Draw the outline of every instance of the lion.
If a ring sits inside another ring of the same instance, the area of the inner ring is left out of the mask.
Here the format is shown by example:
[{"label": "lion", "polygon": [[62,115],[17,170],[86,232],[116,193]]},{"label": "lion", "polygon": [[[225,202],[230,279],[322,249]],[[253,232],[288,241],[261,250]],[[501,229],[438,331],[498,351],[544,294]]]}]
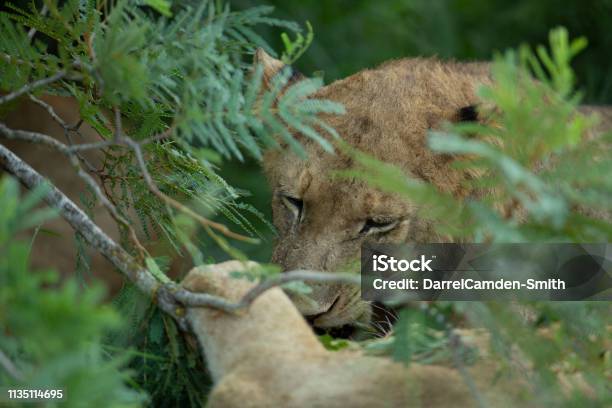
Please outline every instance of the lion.
[{"label": "lion", "polygon": [[[390,61],[374,69],[367,69],[323,87],[313,96],[343,103],[347,114],[324,117],[328,124],[335,128],[342,139],[351,146],[382,161],[393,164],[412,177],[432,184],[440,190],[461,199],[472,193],[465,188],[466,180],[478,176],[474,172],[453,167],[453,158],[448,155],[437,155],[426,147],[426,135],[429,130],[438,129],[447,122],[478,121],[479,99],[475,91],[482,84],[491,84],[490,63],[475,62],[469,63],[445,62],[430,58],[413,58]],[[308,153],[308,160],[302,160],[288,148],[267,150],[262,164],[273,192],[272,202],[273,220],[279,235],[274,247],[272,261],[282,266],[285,271],[302,269],[335,272],[352,259],[357,259],[363,243],[446,242],[451,238],[438,235],[432,223],[420,217],[416,206],[393,194],[382,192],[362,181],[329,177],[333,171],[350,168],[353,164],[352,159],[343,153],[325,154],[315,141],[297,136]],[[309,296],[293,295],[292,299],[299,310],[317,329],[369,323],[372,316],[372,306],[360,298],[359,288],[343,285],[315,284]],[[256,51],[255,62],[264,66],[264,83],[269,84],[272,78],[287,67],[261,50]],[[601,118],[600,129],[612,129],[612,108],[584,107],[585,113],[597,112]],[[294,74],[291,80],[299,80],[300,75]]]},{"label": "lion", "polygon": [[[207,405],[211,408],[220,407],[426,407],[433,408],[491,406],[499,407],[538,406],[539,401],[534,396],[527,380],[521,375],[498,379],[495,375],[499,367],[495,360],[489,357],[483,345],[483,356],[476,364],[464,367],[464,373],[453,367],[412,364],[408,367],[390,359],[365,355],[359,350],[327,351],[284,292],[276,286],[259,296],[244,313],[232,314],[204,307],[188,308],[186,316],[198,340],[214,383]],[[229,261],[219,264],[203,266],[192,269],[182,283],[184,289],[218,296],[237,303],[256,283],[245,279],[232,279],[232,272],[246,270],[255,263]],[[570,386],[576,383],[576,378],[569,378]]]},{"label": "lion", "polygon": [[[452,353],[460,353],[459,347],[468,346],[478,349],[478,357],[469,363],[456,359],[450,364],[402,364],[385,357],[369,355],[360,347],[330,351],[325,348],[283,290],[277,286],[264,292],[243,312],[230,313],[205,307],[192,307],[187,309],[186,317],[202,351],[214,384],[206,407],[288,407],[426,407],[430,408],[455,407],[533,407],[552,404],[545,396],[551,392],[563,394],[558,397],[567,397],[576,392],[583,394],[597,403],[597,395],[580,372],[556,371],[560,387],[550,389],[542,383],[534,387],[532,370],[522,354],[516,351],[505,364],[492,348],[490,337],[485,330],[472,329],[454,330],[455,341],[449,346]],[[234,272],[250,270],[256,263],[233,261],[193,268],[181,284],[189,291],[214,295],[235,303],[241,300],[257,283],[245,278],[236,278]]]}]

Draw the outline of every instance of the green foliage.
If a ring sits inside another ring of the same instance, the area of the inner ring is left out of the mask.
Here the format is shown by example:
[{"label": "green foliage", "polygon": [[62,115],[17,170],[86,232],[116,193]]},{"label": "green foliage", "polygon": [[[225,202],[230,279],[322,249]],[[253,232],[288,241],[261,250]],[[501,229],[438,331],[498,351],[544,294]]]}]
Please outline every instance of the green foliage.
[{"label": "green foliage", "polygon": [[291,64],[293,63],[304,54],[314,39],[314,35],[311,23],[306,20],[307,34],[305,38],[301,33],[297,33],[296,39],[292,41],[287,33],[282,32],[281,37],[285,50],[283,53],[281,60],[286,64]]},{"label": "green foliage", "polygon": [[133,386],[149,394],[151,406],[164,407],[191,406],[195,407],[204,406],[212,384],[195,339],[187,336],[177,329],[172,319],[160,312],[150,300],[131,285],[126,284],[112,304],[120,310],[127,324],[118,330],[114,330],[107,337],[106,349],[111,355],[120,354],[129,346],[139,351],[126,352],[130,359],[130,367],[135,374]]},{"label": "green foliage", "polygon": [[29,271],[28,262],[31,243],[15,240],[15,235],[21,230],[33,225],[38,225],[54,213],[50,209],[32,210],[46,190],[43,186],[20,199],[17,181],[4,177],[0,181],[0,278],[0,350],[14,367],[14,372],[7,371],[5,363],[0,370],[0,383],[3,389],[63,389],[64,397],[60,404],[67,407],[94,406],[120,407],[141,405],[146,396],[126,386],[131,377],[123,368],[127,361],[125,353],[112,359],[108,359],[101,342],[103,334],[110,329],[120,326],[121,322],[117,313],[109,307],[100,305],[102,292],[98,286],[82,290],[73,278],[58,286],[58,276],[55,272]]},{"label": "green foliage", "polygon": [[[367,0],[338,0],[332,1],[310,0],[291,1],[283,0],[266,0],[266,4],[275,6],[275,15],[301,22],[309,21],[317,33],[308,50],[293,66],[307,76],[324,75],[326,83],[346,77],[366,68],[371,68],[392,59],[421,56],[464,61],[490,61],[496,51],[504,50],[522,43],[535,44],[546,42],[550,27],[564,26],[572,36],[583,36],[589,39],[589,47],[574,59],[572,66],[576,74],[576,85],[584,94],[584,104],[612,104],[612,62],[609,51],[612,47],[612,33],[609,28],[612,11],[612,0],[591,1],[586,8],[583,0],[566,0],[562,4],[557,0],[436,0],[386,0],[382,2]],[[270,207],[269,192],[266,186],[259,182],[263,174],[256,162],[227,162],[220,168],[220,174],[232,181],[232,185],[250,189],[252,195],[247,200],[265,211]],[[276,29],[262,26],[256,31],[279,50],[285,47]],[[269,241],[264,249],[244,245],[240,248],[253,259],[268,261],[271,250]],[[228,0],[233,7],[247,9],[262,2],[258,0]],[[568,175],[577,178],[581,176],[567,168]],[[255,226],[260,222],[254,219]]]},{"label": "green foliage", "polygon": [[[488,57],[492,47],[503,48],[529,36],[518,30],[500,28],[499,19],[514,2],[494,1],[487,5],[470,2],[390,2],[390,8],[371,2],[335,2],[316,8],[326,14],[319,22],[341,15],[347,24],[325,24],[326,47],[314,42],[309,22],[305,36],[298,25],[270,17],[272,7],[254,7],[235,12],[218,1],[67,1],[47,1],[49,15],[41,15],[33,4],[0,14],[0,89],[9,92],[65,69],[69,75],[35,92],[71,96],[79,102],[81,118],[107,141],[120,131],[140,142],[166,131],[165,137],[144,147],[147,168],[162,193],[187,205],[203,217],[220,216],[253,237],[261,235],[248,213],[263,217],[241,199],[247,194],[221,178],[218,166],[225,160],[260,160],[263,149],[283,143],[303,154],[294,136],[295,130],[330,151],[335,132],[318,119],[319,113],[342,114],[342,106],[311,97],[322,84],[319,79],[301,81],[287,88],[288,72],[275,78],[269,90],[262,87],[262,70],[245,62],[259,46],[275,54],[259,32],[264,28],[283,29],[284,61],[293,62],[309,48],[310,68],[325,69],[332,78],[392,57],[435,52],[441,56]],[[611,208],[610,160],[605,160],[610,134],[585,142],[584,135],[595,126],[593,119],[577,112],[576,80],[568,62],[585,45],[584,40],[569,42],[567,33],[559,29],[551,34],[552,50],[524,48],[497,58],[494,68],[495,84],[480,91],[488,124],[455,125],[429,138],[433,150],[465,157],[460,166],[481,169],[487,176],[469,186],[486,197],[464,204],[426,184],[409,179],[398,170],[355,151],[361,170],[351,173],[427,207],[422,216],[441,222],[439,231],[456,239],[503,241],[610,241],[612,227],[596,215]],[[16,230],[36,226],[49,216],[48,211],[27,213],[43,190],[36,191],[19,203],[15,183],[3,182],[0,197],[0,320],[2,331],[0,346],[26,377],[21,383],[0,369],[2,384],[70,389],[69,400],[103,406],[138,404],[146,391],[154,406],[202,406],[211,384],[193,342],[180,334],[173,322],[128,284],[113,303],[126,325],[110,307],[96,306],[100,296],[94,289],[82,291],[71,281],[55,290],[58,281],[47,274],[27,274],[27,245],[11,240]],[[609,354],[605,354],[607,304],[529,303],[539,316],[538,326],[550,334],[546,341],[504,304],[452,303],[435,306],[491,331],[494,349],[504,363],[516,344],[537,370],[533,382],[541,391],[538,402],[550,406],[583,406],[593,402],[578,394],[564,400],[553,370],[580,371],[604,405],[609,402]],[[215,230],[200,225],[150,192],[132,150],[117,146],[105,150],[98,174],[105,191],[122,214],[148,238],[163,240],[165,253],[189,254],[197,264],[215,261],[215,247],[238,259],[246,258]],[[435,325],[417,313],[403,312],[395,335],[363,345],[371,353],[389,352],[402,362],[439,362],[454,356],[446,326]],[[590,99],[606,99],[593,91],[610,84],[606,69],[609,65],[607,28],[592,39],[605,58],[580,71],[590,82]],[[167,260],[146,252],[142,262],[162,281],[166,280]],[[511,21],[539,10],[550,1],[525,4]],[[350,346],[345,342],[322,336],[325,347],[335,350]],[[266,267],[248,275],[257,280],[279,271]],[[361,24],[370,18],[384,20],[387,30]],[[138,251],[122,229],[122,244],[136,255]],[[131,380],[121,368],[127,359],[136,376]],[[307,294],[309,287],[295,283],[288,289]],[[354,39],[356,30],[376,47]],[[89,195],[83,197],[86,209],[96,204]],[[370,54],[343,45],[357,43]],[[298,12],[308,1],[289,5]],[[31,40],[26,33],[32,27],[39,33]],[[81,245],[79,259],[86,260],[85,245]],[[121,129],[112,113],[121,112]],[[139,351],[124,351],[134,345]],[[469,354],[461,363],[470,364]]]},{"label": "green foliage", "polygon": [[170,17],[172,16],[171,7],[171,2],[166,0],[145,0],[144,3],[145,4],[149,6],[159,13],[165,16],[166,17]]},{"label": "green foliage", "polygon": [[338,339],[334,338],[329,334],[319,335],[319,340],[327,350],[332,351],[338,351],[346,348],[350,346],[349,341],[342,339]]},{"label": "green foliage", "polygon": [[[457,238],[505,242],[549,241],[604,242],[612,240],[612,227],[605,217],[612,209],[612,185],[606,175],[612,173],[612,162],[609,157],[611,134],[606,134],[595,138],[587,137],[597,123],[597,119],[578,112],[579,97],[573,93],[573,75],[569,64],[571,59],[584,45],[584,40],[569,42],[564,28],[551,31],[552,58],[541,46],[537,51],[545,63],[541,64],[527,47],[521,48],[521,59],[513,50],[497,58],[492,68],[494,84],[482,87],[479,92],[482,101],[481,116],[486,118],[484,123],[464,123],[453,125],[443,132],[431,132],[428,145],[436,152],[457,156],[457,168],[477,170],[485,175],[470,182],[467,186],[477,199],[464,203],[428,184],[407,178],[395,167],[382,164],[359,153],[354,153],[363,169],[347,173],[363,178],[388,191],[396,192],[425,208],[419,215],[440,222],[440,232]],[[526,72],[531,67],[542,80],[535,82]]]},{"label": "green foliage", "polygon": [[[168,257],[190,256],[194,264],[202,264],[223,257],[246,258],[224,234],[223,228],[215,228],[207,219],[216,216],[247,234],[243,241],[253,243],[261,234],[257,226],[272,227],[255,208],[241,200],[248,192],[232,187],[219,174],[218,166],[225,160],[260,160],[264,149],[284,143],[303,153],[293,131],[299,132],[331,152],[330,140],[338,135],[318,118],[320,114],[343,114],[342,105],[311,97],[323,83],[319,78],[289,84],[287,71],[275,77],[269,87],[263,85],[263,69],[248,62],[258,46],[274,55],[274,51],[254,30],[261,25],[285,30],[286,47],[284,57],[295,61],[312,41],[312,28],[303,36],[297,24],[271,17],[272,7],[262,6],[235,12],[221,1],[150,1],[136,0],[104,1],[44,1],[49,13],[40,13],[35,2],[24,6],[8,5],[9,12],[0,12],[0,89],[10,93],[27,84],[65,71],[63,79],[35,89],[32,93],[71,96],[78,101],[81,119],[98,133],[101,141],[126,136],[141,143],[146,170],[160,193],[150,189],[134,150],[124,145],[101,149],[102,165],[90,173],[99,180],[105,195],[115,206],[119,214],[156,246],[155,251],[136,245],[128,227],[119,225],[122,246],[132,253],[160,282],[167,281]],[[136,373],[130,387],[148,393],[153,405],[200,406],[205,403],[209,379],[193,342],[185,341],[172,320],[160,314],[154,305],[127,285],[113,305],[129,324],[119,327],[101,322],[103,315],[93,315],[90,336],[106,334],[104,350],[115,365],[129,360]],[[120,394],[125,376],[110,377],[110,367],[95,358],[102,348],[95,342],[91,370],[101,370],[101,394],[112,383]],[[89,278],[89,249],[80,235],[76,235],[78,277]],[[99,204],[90,190],[80,197],[87,212]],[[85,300],[81,316],[93,312],[94,298]],[[68,285],[66,291],[55,296],[75,296],[76,286]],[[295,282],[291,289],[304,293],[310,288]],[[270,268],[262,268],[259,278],[273,272]],[[130,346],[138,347],[138,352],[122,352]],[[27,34],[32,28],[37,34],[31,39]],[[62,336],[48,340],[62,342]],[[11,204],[3,195],[1,203]],[[41,222],[35,217],[27,218],[32,222]],[[100,393],[91,392],[91,401]],[[78,385],[66,384],[78,391]],[[154,136],[155,142],[144,143]],[[108,316],[116,316],[107,308]]]},{"label": "green foliage", "polygon": [[433,328],[426,327],[426,316],[418,311],[406,309],[401,311],[398,322],[394,328],[393,342],[389,348],[394,359],[409,364],[414,361],[417,361],[424,364],[439,363],[443,360],[450,360],[449,354],[451,353],[448,339],[444,334],[444,332]]},{"label": "green foliage", "polygon": [[[0,60],[1,89],[13,90],[27,82],[49,76],[62,67],[70,72],[66,80],[39,91],[74,96],[79,102],[82,119],[106,139],[119,131],[110,110],[120,110],[124,133],[140,141],[166,130],[168,138],[163,142],[150,144],[146,148],[149,171],[162,192],[181,201],[191,202],[205,217],[218,213],[253,237],[258,234],[243,214],[247,210],[257,218],[259,212],[239,201],[240,192],[232,188],[218,175],[214,158],[207,153],[214,150],[216,157],[244,159],[247,155],[260,159],[263,147],[275,146],[282,141],[303,152],[288,129],[292,128],[317,141],[330,151],[330,143],[315,128],[323,129],[333,137],[338,136],[316,117],[321,113],[343,113],[342,107],[335,103],[309,98],[321,85],[321,80],[305,80],[287,87],[287,76],[279,75],[269,89],[263,89],[261,69],[252,70],[242,57],[252,54],[256,45],[272,50],[253,30],[254,25],[263,24],[299,33],[297,24],[269,17],[271,7],[257,7],[234,13],[218,2],[180,2],[172,5],[172,19],[154,15],[137,1],[121,1],[109,9],[103,2],[81,2],[73,0],[59,3],[51,2],[49,15],[43,16],[33,8],[29,10],[13,7],[13,13],[1,14],[0,35],[0,50],[11,58]],[[143,231],[148,237],[163,236],[177,249],[183,244],[177,235],[172,211],[149,191],[131,151],[119,147],[105,150],[104,166],[100,171],[107,193],[114,197],[124,217],[131,218],[129,209],[134,209]],[[47,41],[30,40],[20,26],[35,28]],[[168,2],[143,2],[166,16],[170,10]],[[312,31],[305,40],[292,42],[291,57],[296,58]],[[50,43],[58,52],[49,52]]]},{"label": "green foliage", "polygon": [[[550,32],[550,51],[541,46],[534,52],[526,46],[496,58],[492,70],[494,83],[480,88],[482,123],[449,124],[445,131],[429,134],[429,147],[438,153],[454,155],[457,169],[477,170],[483,176],[466,183],[471,199],[464,201],[442,192],[432,185],[407,177],[400,169],[344,147],[359,163],[358,169],[342,172],[340,176],[361,178],[386,191],[397,193],[422,208],[420,216],[430,220],[438,231],[454,240],[486,242],[608,242],[612,240],[610,217],[612,210],[612,163],[610,159],[611,133],[593,136],[598,119],[581,113],[578,104],[581,98],[574,91],[575,78],[569,62],[587,43],[582,39],[569,41],[566,29],[558,28]],[[452,314],[476,327],[484,327],[490,332],[493,350],[506,366],[499,375],[517,375],[510,362],[518,349],[534,368],[533,383],[537,391],[534,395],[542,406],[583,406],[596,403],[582,391],[577,390],[571,395],[564,397],[558,374],[580,372],[602,407],[610,403],[609,383],[610,361],[604,350],[608,349],[610,302],[533,302],[520,305],[494,302],[446,302],[436,307],[450,307]],[[373,347],[375,352],[387,352],[403,362],[432,362],[450,354],[457,365],[452,338],[433,332],[427,316],[414,311],[404,311],[396,327],[393,339],[383,344],[365,343],[366,350]],[[529,323],[517,312],[521,307],[539,317],[535,324]],[[446,332],[452,325],[448,322],[441,327],[433,328]],[[535,82],[529,70],[539,79]]]}]

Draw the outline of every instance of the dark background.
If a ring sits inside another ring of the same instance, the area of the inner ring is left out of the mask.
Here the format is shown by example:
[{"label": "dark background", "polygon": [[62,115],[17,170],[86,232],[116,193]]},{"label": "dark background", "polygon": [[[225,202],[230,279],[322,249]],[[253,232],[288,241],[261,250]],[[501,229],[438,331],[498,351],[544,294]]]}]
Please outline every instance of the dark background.
[{"label": "dark background", "polygon": [[[326,83],[352,74],[360,70],[373,67],[387,60],[418,56],[437,56],[444,59],[471,60],[489,60],[497,53],[526,43],[531,45],[548,44],[548,34],[551,28],[561,25],[567,28],[572,38],[584,35],[590,44],[574,61],[579,89],[583,91],[585,103],[612,104],[612,0],[353,0],[278,0],[263,2],[255,0],[233,0],[229,2],[235,9],[265,4],[275,5],[276,9],[274,16],[303,23],[310,21],[314,30],[314,40],[310,49],[293,65],[306,75],[322,72]],[[251,191],[254,196],[245,199],[270,217],[269,191],[262,181],[262,175],[257,162],[240,163],[232,162],[224,165],[223,174],[231,184]],[[272,234],[266,227],[260,226],[269,242],[255,248],[242,246],[252,259],[263,261],[269,259]],[[258,31],[281,54],[280,31],[271,29]]]},{"label": "dark background", "polygon": [[[230,4],[237,9],[266,3],[276,7],[275,16],[302,23],[310,21],[314,29],[315,37],[311,47],[295,65],[306,74],[322,70],[328,82],[376,65],[387,60],[407,57],[436,55],[443,59],[474,60],[489,60],[495,52],[524,43],[533,44],[547,44],[549,30],[557,25],[565,26],[572,37],[585,36],[590,45],[575,61],[575,67],[581,86],[586,92],[587,100],[593,103],[612,103],[612,32],[612,1],[608,0],[412,0],[293,0],[276,0],[264,2],[251,0],[231,0]],[[265,38],[281,51],[278,33],[271,30],[263,33]]]}]

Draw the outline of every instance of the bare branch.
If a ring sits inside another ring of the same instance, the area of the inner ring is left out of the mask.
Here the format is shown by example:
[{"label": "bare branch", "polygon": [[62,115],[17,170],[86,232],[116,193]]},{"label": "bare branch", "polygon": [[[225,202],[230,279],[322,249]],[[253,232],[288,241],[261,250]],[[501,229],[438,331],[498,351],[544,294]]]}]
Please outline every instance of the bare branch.
[{"label": "bare branch", "polygon": [[245,308],[249,306],[257,297],[269,289],[286,283],[295,281],[314,282],[339,283],[359,285],[361,281],[359,275],[346,273],[337,273],[321,272],[301,270],[288,272],[279,274],[271,278],[265,280],[247,292],[237,305],[237,309]]},{"label": "bare branch", "polygon": [[[179,211],[183,212],[197,221],[203,226],[212,228],[231,238],[238,240],[255,243],[259,242],[259,240],[236,233],[232,231],[226,226],[220,223],[215,222],[203,217],[179,202],[163,193],[158,187],[152,178],[148,170],[140,144],[129,137],[125,136],[123,133],[121,118],[121,114],[118,108],[114,108],[116,129],[114,137],[116,141],[124,143],[134,151],[138,165],[149,190],[156,196],[167,204]],[[171,131],[171,127],[167,131],[148,139],[151,141],[156,140],[159,136],[163,136],[167,132]]]},{"label": "bare branch", "polygon": [[162,132],[142,140],[138,142],[141,146],[158,141],[162,141],[164,139],[169,138],[174,130],[174,126],[171,126]]},{"label": "bare branch", "polygon": [[[70,132],[74,132],[83,138],[79,130],[79,127],[82,122],[82,119],[74,125],[68,125],[55,111],[53,107],[49,104],[29,93],[29,98],[48,112],[51,117],[63,128],[65,136],[70,146],[74,145],[73,141],[70,135]],[[97,172],[96,168],[84,157],[77,151],[76,154],[81,162],[85,165],[90,172]]]},{"label": "bare branch", "polygon": [[[145,181],[150,191],[167,204],[191,217],[203,226],[212,228],[231,238],[247,242],[256,243],[260,240],[235,233],[223,224],[212,221],[198,214],[186,206],[161,192],[150,175],[143,157],[141,146],[164,138],[170,135],[172,131],[172,127],[139,143],[123,134],[121,116],[119,108],[114,108],[115,120],[115,129],[113,140],[94,143],[74,145],[67,146],[44,134],[19,130],[13,130],[0,123],[0,132],[10,139],[18,139],[47,145],[67,154],[77,153],[86,150],[98,149],[114,145],[127,145],[133,150]],[[69,126],[55,112],[52,107],[31,94],[29,98],[41,106],[68,132]],[[94,168],[86,160],[79,155],[79,159],[85,163],[91,171]],[[117,220],[115,216],[116,210],[110,214]],[[143,249],[141,245],[137,244],[138,249]],[[135,238],[133,231],[129,234]],[[127,227],[127,223],[120,222]],[[110,204],[107,199],[106,203]],[[109,207],[103,202],[108,209]]]},{"label": "bare branch", "polygon": [[61,126],[64,130],[69,129],[69,125],[56,113],[52,106],[31,94],[29,94],[29,97],[32,101],[40,106],[47,111],[52,118]]},{"label": "bare branch", "polygon": [[115,107],[114,109],[115,125],[114,140],[118,140],[123,136],[122,123],[121,113],[119,109],[120,108]]},{"label": "bare branch", "polygon": [[[87,167],[88,171],[92,172],[93,173],[98,173],[99,171],[95,167],[95,166],[90,163],[80,152],[75,152],[76,155],[83,164]],[[69,146],[74,146],[74,143],[72,138],[70,135],[71,130],[65,128],[64,132],[66,139],[68,142]],[[72,130],[76,133],[82,138],[82,136],[78,130]]]},{"label": "bare branch", "polygon": [[90,245],[95,248],[115,266],[130,281],[141,291],[157,301],[160,308],[172,316],[184,327],[185,325],[184,319],[180,314],[180,306],[167,296],[158,296],[161,285],[149,271],[141,265],[128,253],[95,224],[87,215],[57,188],[46,180],[37,172],[26,163],[0,143],[0,157],[6,169],[28,188],[33,189],[42,184],[47,184],[49,189],[44,198],[48,205],[59,210],[60,214],[72,227],[76,231],[81,234]]},{"label": "bare branch", "polygon": [[60,71],[49,77],[38,80],[27,84],[18,90],[15,91],[4,96],[0,97],[0,104],[3,104],[13,100],[35,89],[49,84],[57,81],[65,77],[68,73],[64,70],[60,70]]},{"label": "bare branch", "polygon": [[247,292],[238,303],[233,303],[225,301],[220,302],[218,297],[183,290],[173,293],[176,299],[186,306],[205,306],[221,310],[230,313],[234,313],[248,308],[261,294],[274,287],[280,286],[287,283],[296,281],[313,282],[339,283],[355,285],[360,285],[360,276],[356,274],[320,272],[304,270],[298,270],[279,274],[271,278],[264,280]]},{"label": "bare branch", "polygon": [[[78,156],[78,160],[73,154],[78,154],[78,151],[71,151],[72,147],[83,146],[85,145],[68,146],[46,135],[33,132],[27,132],[9,129],[4,124],[0,123],[0,131],[6,135],[15,134],[23,136],[17,138],[29,137],[28,141],[38,142],[52,147],[67,155],[75,168],[79,177],[90,187],[98,199],[107,210],[114,220],[128,231],[131,241],[139,252],[141,259],[146,253],[145,249],[138,239],[134,230],[128,221],[118,213],[117,209],[109,200],[92,177],[81,168],[79,160],[87,162],[85,159]],[[31,99],[48,110],[52,117],[66,130],[68,126],[54,111],[52,107],[41,100],[30,95]]]},{"label": "bare branch", "polygon": [[[257,243],[259,240],[236,233],[230,230],[227,226],[210,220],[198,214],[189,208],[160,191],[150,175],[146,166],[140,144],[127,136],[123,136],[115,140],[109,140],[100,142],[84,144],[79,144],[68,146],[47,135],[36,132],[10,129],[0,121],[0,133],[11,139],[23,140],[31,142],[43,144],[53,148],[65,154],[70,154],[82,151],[89,150],[98,149],[115,145],[122,145],[130,147],[135,152],[136,158],[147,186],[152,193],[169,205],[177,210],[182,212],[193,218],[203,226],[212,228],[229,237],[246,242]],[[148,139],[152,141],[166,132],[159,134]]]},{"label": "bare branch", "polygon": [[[35,35],[37,31],[36,28],[32,27],[29,31],[27,35],[29,40],[31,41]],[[42,9],[41,7],[40,14],[45,17],[49,10],[46,4],[43,4]]]},{"label": "bare branch", "polygon": [[24,376],[5,353],[0,349],[0,366],[2,366],[8,374],[16,380],[20,381],[24,381]]},{"label": "bare branch", "polygon": [[[249,307],[257,297],[269,289],[293,281],[328,282],[358,284],[360,280],[357,275],[306,271],[296,271],[284,273],[264,281],[253,288],[236,304],[220,297],[202,293],[195,293],[188,291],[174,283],[163,285],[145,268],[95,224],[84,212],[58,189],[7,148],[0,144],[0,157],[6,169],[16,177],[30,190],[44,183],[50,187],[44,199],[52,207],[58,209],[62,217],[71,225],[74,230],[82,235],[89,244],[103,255],[130,281],[141,291],[157,301],[159,308],[174,318],[182,328],[186,328],[182,306],[204,306],[234,313]],[[89,180],[91,176],[83,172]]]},{"label": "bare branch", "polygon": [[63,153],[68,154],[89,150],[99,149],[111,146],[117,144],[115,141],[106,141],[68,146],[47,135],[41,133],[35,132],[11,129],[4,124],[0,122],[0,131],[7,139],[22,140],[42,144],[53,148]]}]

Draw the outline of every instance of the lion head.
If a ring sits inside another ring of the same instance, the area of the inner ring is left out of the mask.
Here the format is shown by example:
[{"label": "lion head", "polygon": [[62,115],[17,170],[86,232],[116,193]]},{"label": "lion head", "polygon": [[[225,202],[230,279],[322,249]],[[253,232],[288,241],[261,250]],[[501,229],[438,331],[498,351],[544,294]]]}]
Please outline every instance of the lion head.
[{"label": "lion head", "polygon": [[[334,154],[325,153],[316,142],[296,134],[308,153],[306,160],[300,158],[287,147],[269,150],[264,157],[264,168],[273,192],[273,219],[279,235],[274,248],[272,261],[282,266],[284,270],[307,269],[334,272],[342,270],[348,263],[359,258],[363,243],[440,242],[443,238],[436,234],[432,224],[421,217],[417,206],[392,194],[383,192],[359,180],[333,177],[333,172],[353,167],[352,159],[338,151]],[[365,70],[321,88],[314,96],[343,103],[347,114],[324,117],[325,121],[335,128],[341,138],[351,146],[380,160],[398,166],[408,175],[435,184],[440,190],[458,195],[464,194],[462,183],[467,175],[451,166],[452,158],[432,153],[425,144],[428,130],[439,128],[446,122],[477,119],[475,105],[478,101],[475,91],[479,83],[490,81],[487,64],[443,62],[433,59],[414,58],[388,62],[375,69]],[[317,327],[326,328],[358,323],[369,323],[372,313],[370,304],[361,300],[358,288],[341,285],[317,284],[309,296],[294,295],[293,300],[300,311]],[[263,65],[266,82],[284,68],[283,63],[258,50],[255,61]]]}]

